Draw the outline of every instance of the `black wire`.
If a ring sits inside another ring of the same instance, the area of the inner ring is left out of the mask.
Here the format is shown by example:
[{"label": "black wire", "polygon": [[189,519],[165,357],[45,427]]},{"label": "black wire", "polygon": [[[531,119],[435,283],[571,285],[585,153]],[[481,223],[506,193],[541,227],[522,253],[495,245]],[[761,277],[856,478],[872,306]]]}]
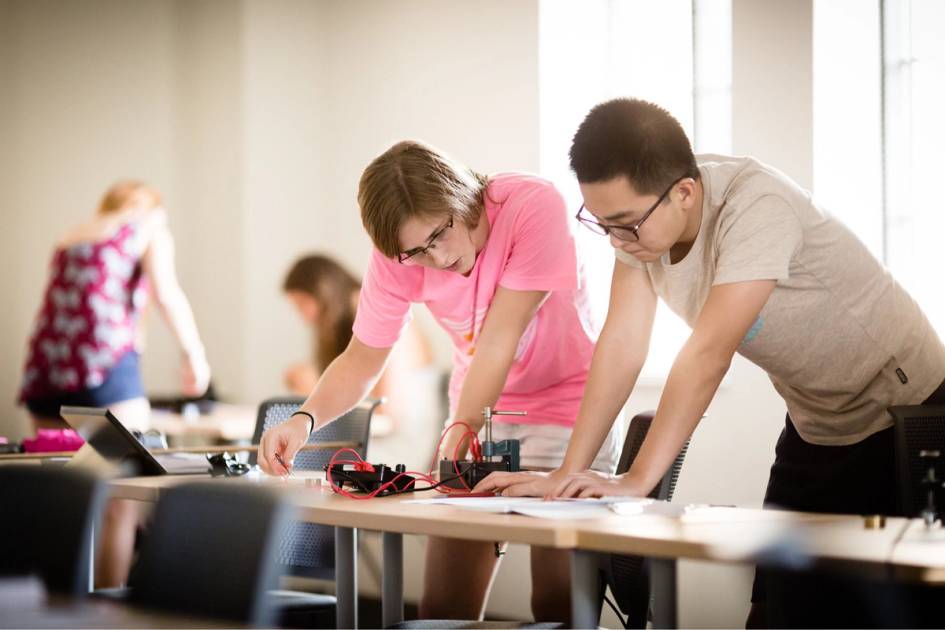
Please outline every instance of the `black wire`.
[{"label": "black wire", "polygon": [[[402,490],[396,489],[392,491],[387,490],[378,496],[386,496],[432,490],[437,488],[444,484],[462,478],[462,474],[446,478],[430,486],[420,487],[413,486]],[[334,471],[332,474],[333,481],[336,477],[341,481],[347,481],[358,486],[360,491],[368,494],[372,492],[363,482],[348,475],[347,471]],[[389,488],[396,488],[396,485],[392,484]],[[388,482],[381,482],[382,485]],[[471,464],[467,469],[471,468]]]},{"label": "black wire", "polygon": [[622,625],[624,629],[629,629],[629,614],[626,619],[626,621],[614,602],[609,598],[605,591],[604,598],[605,601],[613,611]]},{"label": "black wire", "polygon": [[454,476],[444,479],[432,485],[423,487],[416,487],[415,485],[410,488],[407,488],[403,490],[397,490],[387,494],[402,494],[425,491],[432,490],[448,482],[461,478],[461,475]]}]

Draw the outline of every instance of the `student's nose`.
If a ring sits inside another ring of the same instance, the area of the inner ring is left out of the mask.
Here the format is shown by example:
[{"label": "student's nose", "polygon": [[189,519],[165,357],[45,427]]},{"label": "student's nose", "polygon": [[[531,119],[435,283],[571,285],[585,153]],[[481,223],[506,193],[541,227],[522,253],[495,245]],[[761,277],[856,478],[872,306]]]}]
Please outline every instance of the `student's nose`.
[{"label": "student's nose", "polygon": [[430,258],[436,267],[441,268],[445,266],[449,262],[447,253],[440,249],[430,249],[427,253]]}]

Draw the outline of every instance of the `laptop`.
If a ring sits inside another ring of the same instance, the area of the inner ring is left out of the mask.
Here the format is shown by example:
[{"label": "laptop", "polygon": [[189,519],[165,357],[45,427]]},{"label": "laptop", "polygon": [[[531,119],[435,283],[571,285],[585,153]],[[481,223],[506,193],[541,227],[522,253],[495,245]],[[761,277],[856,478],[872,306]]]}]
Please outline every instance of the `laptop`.
[{"label": "laptop", "polygon": [[62,417],[95,451],[105,459],[133,475],[150,476],[169,474],[191,474],[210,473],[211,466],[204,455],[190,453],[153,454],[139,442],[121,422],[107,408],[63,406],[59,412]]}]

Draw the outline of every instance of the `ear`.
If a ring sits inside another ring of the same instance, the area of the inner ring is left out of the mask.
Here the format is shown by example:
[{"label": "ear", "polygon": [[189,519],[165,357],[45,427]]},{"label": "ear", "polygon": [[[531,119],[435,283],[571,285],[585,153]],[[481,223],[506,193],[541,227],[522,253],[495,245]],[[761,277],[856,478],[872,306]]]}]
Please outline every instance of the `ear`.
[{"label": "ear", "polygon": [[693,207],[697,199],[698,188],[699,184],[694,178],[685,178],[678,183],[675,192],[679,197],[680,205],[687,211]]}]

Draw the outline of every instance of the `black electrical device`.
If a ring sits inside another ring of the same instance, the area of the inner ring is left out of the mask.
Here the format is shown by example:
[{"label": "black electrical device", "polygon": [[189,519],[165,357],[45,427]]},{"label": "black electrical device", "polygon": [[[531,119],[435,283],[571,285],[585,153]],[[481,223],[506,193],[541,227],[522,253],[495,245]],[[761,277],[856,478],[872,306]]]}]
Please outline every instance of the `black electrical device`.
[{"label": "black electrical device", "polygon": [[383,464],[375,464],[367,466],[361,466],[338,463],[324,468],[329,473],[332,483],[342,489],[346,487],[351,491],[369,493],[374,492],[383,485],[391,483],[377,495],[379,496],[399,493],[411,488],[416,479],[412,476],[404,474],[405,468],[404,464],[399,464],[393,469]]},{"label": "black electrical device", "polygon": [[[440,461],[439,470],[439,477],[443,482],[444,487],[459,489],[471,489],[493,472],[500,471],[508,472],[513,470],[511,463],[507,457],[500,461],[482,461],[476,462],[465,460],[456,461],[444,459]],[[455,472],[458,468],[460,475]]]},{"label": "black electrical device", "polygon": [[440,461],[439,470],[441,483],[449,488],[470,490],[493,472],[520,472],[520,442],[514,438],[494,442],[492,433],[493,417],[497,415],[519,416],[528,415],[523,411],[503,411],[485,407],[482,412],[483,420],[484,439],[481,443],[482,460],[476,461],[444,459]]}]

